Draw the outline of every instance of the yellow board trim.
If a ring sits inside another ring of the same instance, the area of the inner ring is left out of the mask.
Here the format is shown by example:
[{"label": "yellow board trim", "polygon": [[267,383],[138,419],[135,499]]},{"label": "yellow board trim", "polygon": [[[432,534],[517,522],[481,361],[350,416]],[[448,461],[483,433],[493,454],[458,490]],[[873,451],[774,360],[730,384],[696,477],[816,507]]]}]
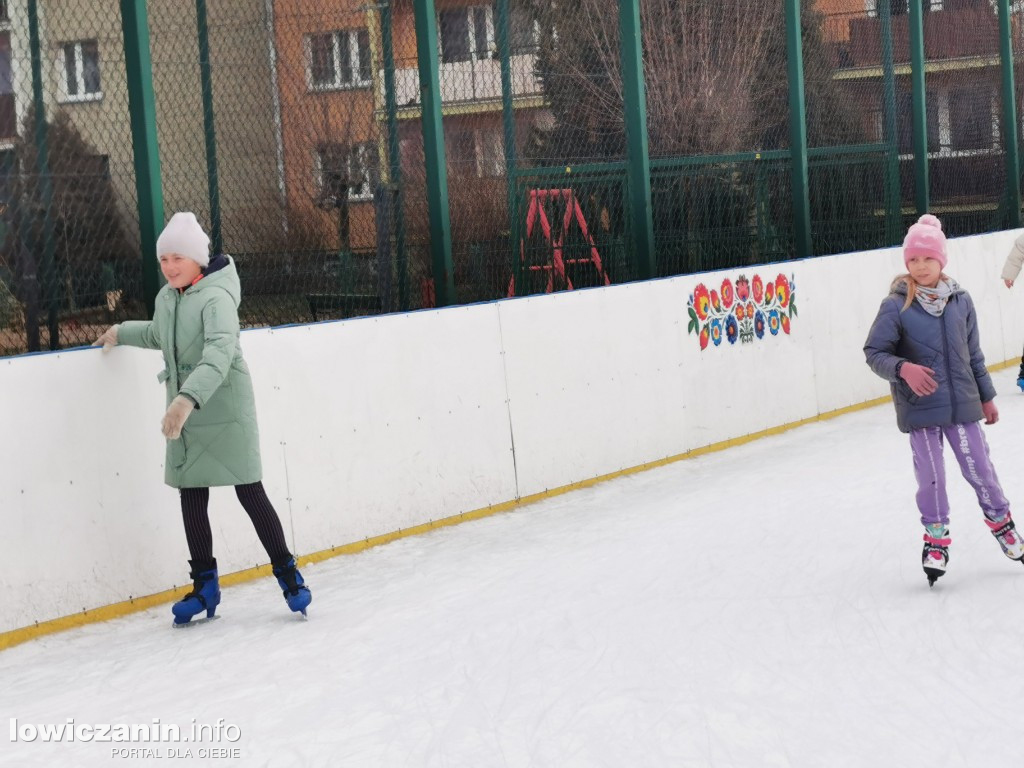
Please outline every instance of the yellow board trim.
[{"label": "yellow board trim", "polygon": [[[796,428],[874,407],[891,401],[889,395],[761,431],[697,448],[687,452],[513,500],[340,546],[297,557],[299,566],[323,561],[342,555],[357,553],[398,540],[468,521],[481,519],[611,480],[746,444],[763,438],[780,434]],[[43,636],[78,627],[122,617],[176,600],[187,591],[182,587],[93,609],[26,627],[0,633],[0,651]],[[221,587],[233,586],[271,575],[271,565],[264,565],[221,576]],[[1017,358],[987,367],[992,373],[1018,364]]]}]

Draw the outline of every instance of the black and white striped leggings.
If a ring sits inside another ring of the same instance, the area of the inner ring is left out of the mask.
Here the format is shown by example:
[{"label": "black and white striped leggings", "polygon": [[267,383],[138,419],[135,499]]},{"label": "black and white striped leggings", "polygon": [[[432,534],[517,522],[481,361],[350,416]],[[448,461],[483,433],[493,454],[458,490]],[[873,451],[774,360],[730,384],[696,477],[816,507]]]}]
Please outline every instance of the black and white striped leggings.
[{"label": "black and white striped leggings", "polygon": [[[236,495],[253,523],[258,536],[273,563],[287,562],[292,556],[288,549],[280,520],[265,491],[261,481],[255,483],[235,486]],[[186,538],[192,560],[203,563],[210,563],[213,559],[213,542],[208,513],[209,488],[182,488],[180,492],[182,512]]]}]

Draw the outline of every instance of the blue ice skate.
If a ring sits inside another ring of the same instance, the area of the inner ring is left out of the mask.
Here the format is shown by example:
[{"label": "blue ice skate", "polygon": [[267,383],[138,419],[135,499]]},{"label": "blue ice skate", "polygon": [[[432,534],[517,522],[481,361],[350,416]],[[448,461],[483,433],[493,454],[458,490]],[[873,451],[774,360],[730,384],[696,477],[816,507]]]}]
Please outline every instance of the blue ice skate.
[{"label": "blue ice skate", "polygon": [[1020,375],[1022,376],[1019,376],[1016,382],[1017,386],[1021,389],[1022,392],[1024,392],[1024,374]]},{"label": "blue ice skate", "polygon": [[206,611],[206,617],[195,622],[196,624],[217,618],[214,613],[221,599],[216,561],[215,559],[209,562],[189,561],[191,568],[190,576],[193,580],[193,589],[181,600],[175,603],[172,607],[175,627],[189,626],[194,616]]},{"label": "blue ice skate", "polygon": [[294,612],[301,612],[303,616],[307,616],[306,609],[311,601],[311,594],[296,566],[295,559],[291,558],[285,563],[273,564],[273,574],[277,579],[289,608]]}]

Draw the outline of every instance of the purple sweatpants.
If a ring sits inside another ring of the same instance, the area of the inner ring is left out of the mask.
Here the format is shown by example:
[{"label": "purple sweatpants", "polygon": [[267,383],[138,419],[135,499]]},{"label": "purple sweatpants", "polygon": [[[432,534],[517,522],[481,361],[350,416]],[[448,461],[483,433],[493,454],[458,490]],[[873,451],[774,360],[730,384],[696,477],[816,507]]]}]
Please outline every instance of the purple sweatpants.
[{"label": "purple sweatpants", "polygon": [[925,525],[936,523],[949,524],[949,510],[943,458],[943,436],[949,441],[965,478],[975,490],[981,509],[989,520],[1000,520],[1009,510],[1009,503],[1002,490],[990,459],[988,447],[979,422],[916,429],[909,433],[918,488],[916,499],[921,516],[921,522]]}]

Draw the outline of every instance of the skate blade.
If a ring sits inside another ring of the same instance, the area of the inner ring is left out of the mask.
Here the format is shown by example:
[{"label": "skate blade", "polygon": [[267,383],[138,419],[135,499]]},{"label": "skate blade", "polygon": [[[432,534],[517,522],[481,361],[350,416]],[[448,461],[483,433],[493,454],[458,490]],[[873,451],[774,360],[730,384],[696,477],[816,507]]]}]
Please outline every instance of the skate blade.
[{"label": "skate blade", "polygon": [[216,614],[211,617],[206,617],[199,619],[193,619],[188,622],[182,623],[172,623],[172,628],[177,629],[184,629],[194,627],[194,626],[211,622],[221,618]]},{"label": "skate blade", "polygon": [[945,571],[941,571],[936,569],[926,568],[924,570],[926,576],[927,576],[929,587],[933,587],[935,583],[939,578],[945,574]]}]

